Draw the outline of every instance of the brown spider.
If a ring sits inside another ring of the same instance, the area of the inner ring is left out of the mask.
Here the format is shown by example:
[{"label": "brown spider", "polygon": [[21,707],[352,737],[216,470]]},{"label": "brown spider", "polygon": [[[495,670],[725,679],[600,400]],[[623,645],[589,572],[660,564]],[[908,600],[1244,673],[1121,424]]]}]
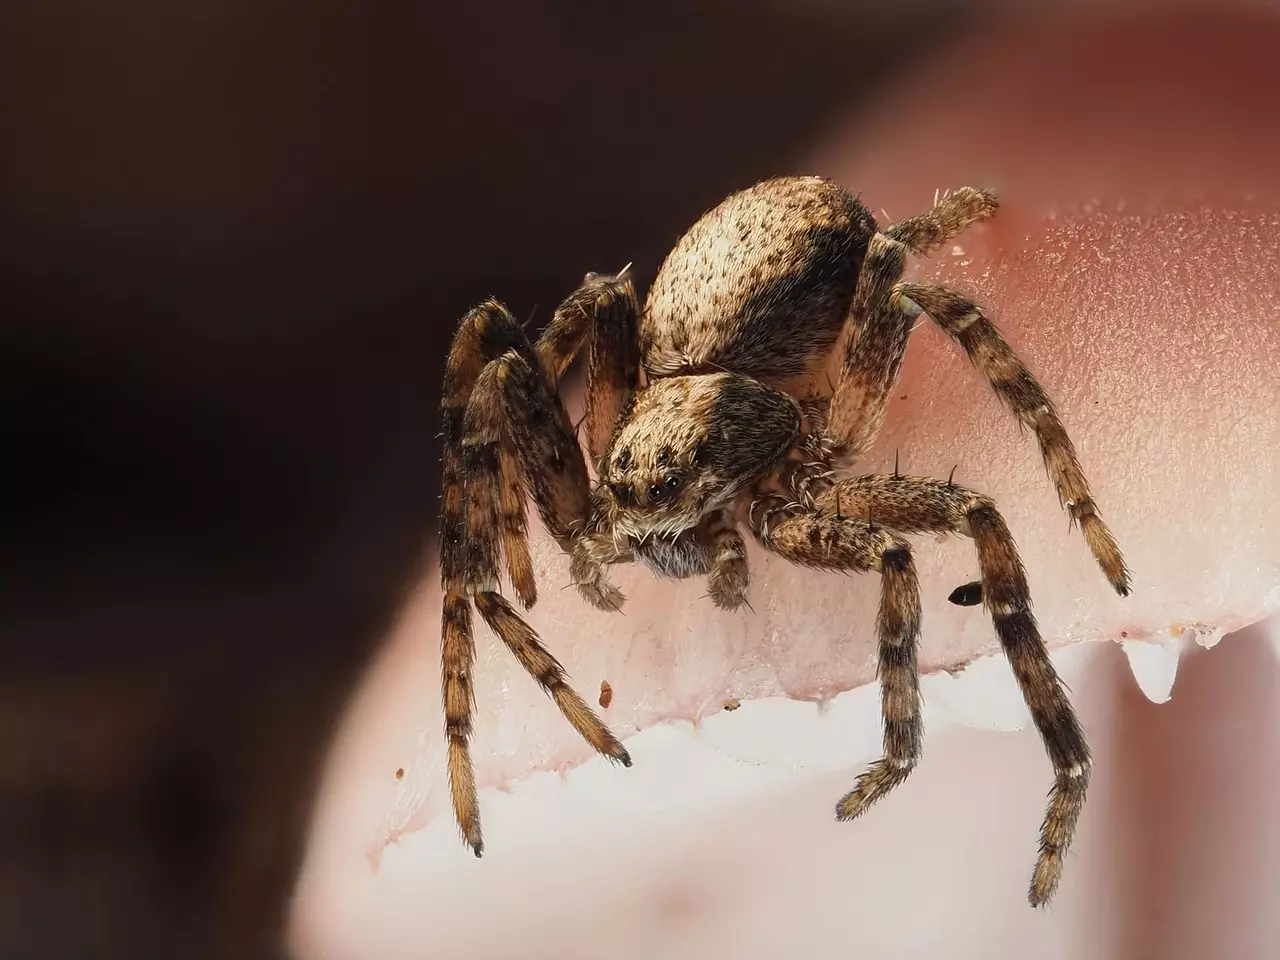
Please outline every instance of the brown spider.
[{"label": "brown spider", "polygon": [[[1089,748],[1032,616],[1025,572],[1008,528],[991,500],[949,481],[898,475],[842,476],[843,469],[868,449],[882,423],[914,321],[923,311],[955,338],[1017,418],[1036,433],[1049,475],[1107,577],[1121,596],[1129,592],[1129,575],[1113,536],[1099,517],[1071,441],[1045,392],[975,303],[951,289],[901,281],[907,253],[928,254],[997,210],[993,194],[967,187],[942,197],[929,212],[881,229],[856,197],[828,179],[806,177],[769,180],[732,196],[698,220],[667,257],[640,312],[631,279],[589,274],[532,344],[503,304],[491,299],[464,316],[448,357],[443,396],[443,692],[452,801],[463,837],[479,857],[483,844],[469,744],[474,703],[471,603],[586,740],[604,756],[630,766],[628,752],[568,684],[562,667],[498,589],[500,553],[514,591],[526,609],[537,600],[527,538],[526,495],[530,492],[547,529],[571,558],[572,579],[585,600],[602,609],[617,610],[625,598],[606,578],[607,565],[638,560],[663,577],[709,576],[709,596],[720,608],[735,609],[746,601],[748,571],[742,525],[768,550],[809,568],[880,572],[883,592],[877,621],[885,753],[836,805],[838,820],[852,819],[908,776],[920,756],[922,731],[917,661],[921,599],[907,533],[952,532],[973,538],[982,579],[962,600],[985,603],[1056,773],[1028,898],[1038,906],[1053,896],[1085,796],[1091,764]],[[598,479],[595,485],[556,387],[577,352],[589,342],[585,437]],[[848,325],[839,378],[827,397],[806,392]]]}]

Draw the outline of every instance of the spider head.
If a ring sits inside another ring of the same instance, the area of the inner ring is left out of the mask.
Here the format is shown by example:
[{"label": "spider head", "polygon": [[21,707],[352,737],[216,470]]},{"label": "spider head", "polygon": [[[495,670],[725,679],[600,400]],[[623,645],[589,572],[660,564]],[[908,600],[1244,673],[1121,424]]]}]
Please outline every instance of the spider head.
[{"label": "spider head", "polygon": [[642,540],[652,535],[671,539],[697,525],[716,489],[714,479],[705,469],[705,446],[682,430],[664,439],[650,434],[643,420],[624,425],[604,460],[605,468],[601,475],[599,502],[604,509],[606,525],[631,538]]},{"label": "spider head", "polygon": [[792,444],[800,425],[799,411],[789,397],[748,378],[728,373],[660,378],[638,393],[619,424],[600,463],[596,507],[598,524],[639,542],[653,536],[671,539],[696,526],[704,515],[727,504],[746,485],[768,471]]}]

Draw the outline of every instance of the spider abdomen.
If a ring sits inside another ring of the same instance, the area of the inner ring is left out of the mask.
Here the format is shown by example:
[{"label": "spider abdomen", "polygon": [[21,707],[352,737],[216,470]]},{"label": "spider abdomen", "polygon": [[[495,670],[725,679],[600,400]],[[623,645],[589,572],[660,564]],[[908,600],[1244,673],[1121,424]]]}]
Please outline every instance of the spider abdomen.
[{"label": "spider abdomen", "polygon": [[820,177],[790,177],[766,181],[733,195],[702,216],[669,253],[653,283],[640,324],[642,363],[652,376],[669,376],[685,372],[725,369],[767,381],[800,375],[829,354],[846,319],[866,249],[878,226],[868,210],[842,186]]}]

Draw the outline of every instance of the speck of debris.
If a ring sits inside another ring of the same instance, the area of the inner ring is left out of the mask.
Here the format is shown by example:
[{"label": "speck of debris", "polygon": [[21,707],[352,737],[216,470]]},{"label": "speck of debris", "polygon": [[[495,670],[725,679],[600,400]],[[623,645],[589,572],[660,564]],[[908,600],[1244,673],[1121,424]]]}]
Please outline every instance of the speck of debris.
[{"label": "speck of debris", "polygon": [[1128,636],[1128,632],[1122,629],[1121,634],[1120,634],[1122,638],[1127,638]]},{"label": "speck of debris", "polygon": [[983,601],[982,582],[971,582],[955,589],[948,597],[949,602],[961,606],[975,606]]},{"label": "speck of debris", "polygon": [[725,702],[723,706],[723,710],[730,712],[737,710],[741,705],[741,700],[734,698]]},{"label": "speck of debris", "polygon": [[402,766],[395,771],[395,779],[398,781],[402,780],[405,774],[405,770]]},{"label": "speck of debris", "polygon": [[613,691],[611,686],[607,680],[603,680],[600,685],[599,704],[601,708],[608,709],[611,704],[613,696]]}]

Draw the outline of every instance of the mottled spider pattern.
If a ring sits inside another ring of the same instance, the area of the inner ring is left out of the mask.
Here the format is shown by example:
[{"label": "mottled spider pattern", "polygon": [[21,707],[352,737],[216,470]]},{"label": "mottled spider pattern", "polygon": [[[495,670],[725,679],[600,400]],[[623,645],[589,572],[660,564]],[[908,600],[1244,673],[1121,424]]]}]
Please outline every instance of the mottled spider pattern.
[{"label": "mottled spider pattern", "polygon": [[[923,312],[955,340],[1018,420],[1033,431],[1060,499],[1116,591],[1125,596],[1131,581],[1115,539],[1100,518],[1071,441],[1049,397],[976,302],[951,289],[902,280],[908,253],[927,255],[996,211],[997,201],[988,191],[966,187],[939,198],[930,211],[881,229],[861,201],[837,184],[817,176],[773,179],[737,193],[704,215],[678,242],[655,278],[642,311],[630,277],[589,274],[532,343],[504,305],[491,299],[465,314],[448,357],[443,394],[442,633],[443,691],[451,797],[463,838],[479,857],[484,847],[469,743],[474,707],[472,606],[596,751],[629,767],[629,753],[567,682],[564,669],[499,589],[501,568],[524,609],[538,596],[529,554],[526,503],[530,495],[545,527],[569,556],[572,581],[585,600],[603,610],[618,610],[625,599],[606,577],[609,565],[637,561],[664,578],[707,577],[712,602],[731,611],[746,603],[750,578],[742,529],[764,548],[793,563],[821,570],[878,572],[883,583],[876,625],[885,751],[835,806],[839,820],[855,818],[907,777],[921,755],[922,726],[917,661],[921,599],[908,534],[959,533],[975,543],[982,582],[963,599],[985,604],[1056,773],[1029,895],[1034,906],[1053,896],[1086,794],[1091,764],[1090,750],[1034,620],[1025,572],[1009,529],[991,499],[949,481],[900,474],[851,476],[850,467],[875,439],[900,370],[910,331]],[[557,389],[567,367],[587,350],[586,410],[582,430],[595,481]],[[826,391],[813,388],[839,348],[839,374]]]}]

